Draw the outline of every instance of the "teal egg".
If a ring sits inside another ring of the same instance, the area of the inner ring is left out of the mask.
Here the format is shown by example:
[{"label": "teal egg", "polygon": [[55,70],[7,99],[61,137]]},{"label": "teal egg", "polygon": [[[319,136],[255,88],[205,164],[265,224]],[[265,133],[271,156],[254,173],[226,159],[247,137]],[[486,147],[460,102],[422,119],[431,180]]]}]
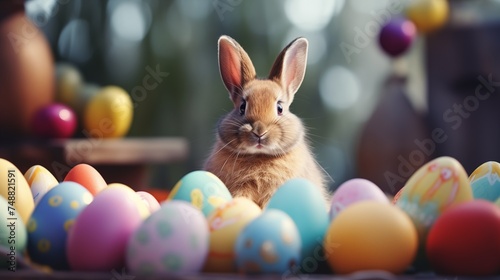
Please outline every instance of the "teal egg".
[{"label": "teal egg", "polygon": [[494,161],[490,161],[484,163],[474,170],[470,176],[469,179],[474,199],[482,199],[487,200],[493,202],[500,198],[500,163]]},{"label": "teal egg", "polygon": [[287,214],[280,210],[274,209],[266,211],[245,226],[235,242],[235,255],[237,268],[239,272],[246,273],[287,273],[291,273],[300,260],[301,244],[300,236],[296,226],[293,221]]},{"label": "teal egg", "polygon": [[187,201],[200,210],[201,210],[206,217],[219,206],[233,199],[229,191],[223,182],[216,176],[210,172],[198,170],[189,173],[180,179],[170,193],[167,200],[180,200]]},{"label": "teal egg", "polygon": [[5,255],[1,259],[0,268],[8,268],[15,264],[18,257],[23,255],[27,244],[27,233],[25,225],[17,212],[7,201],[3,196],[0,196],[0,246],[4,248],[1,252],[6,251]]},{"label": "teal egg", "polygon": [[68,181],[60,183],[45,194],[35,208],[27,224],[28,234],[28,252],[32,261],[40,264],[49,266],[54,269],[69,269],[66,254],[66,241],[68,233],[77,216],[93,199],[92,194],[84,187],[77,183]]},{"label": "teal egg", "polygon": [[327,204],[317,187],[311,182],[302,178],[295,178],[284,183],[275,193],[271,198],[266,209],[279,209],[289,215],[296,225],[301,237],[302,245],[302,260],[309,258],[315,258],[318,254],[317,250],[320,248],[329,225],[329,217]]}]

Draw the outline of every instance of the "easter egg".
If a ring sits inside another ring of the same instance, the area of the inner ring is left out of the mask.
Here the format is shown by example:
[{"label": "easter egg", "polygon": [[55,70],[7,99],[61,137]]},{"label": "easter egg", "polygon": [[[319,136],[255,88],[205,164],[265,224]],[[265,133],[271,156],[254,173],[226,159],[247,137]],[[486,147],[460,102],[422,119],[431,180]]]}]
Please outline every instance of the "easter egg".
[{"label": "easter egg", "polygon": [[237,238],[244,227],[255,218],[260,215],[262,211],[260,207],[250,199],[242,197],[237,197],[232,200],[216,208],[208,218],[208,223],[210,231],[210,243],[209,254],[203,271],[225,273],[236,272],[236,266],[234,252],[234,246]]},{"label": "easter egg", "polygon": [[327,260],[334,271],[341,274],[346,274],[364,270],[382,270],[397,274],[402,273],[412,262],[416,256],[418,245],[418,237],[416,229],[408,215],[394,205],[373,201],[364,201],[355,204],[345,209],[331,223],[324,240],[324,248]]},{"label": "easter egg", "polygon": [[116,86],[106,86],[91,98],[86,107],[84,113],[84,126],[87,131],[99,132],[94,134],[104,138],[117,137],[122,137],[126,135],[131,125],[133,117],[133,105],[130,96],[122,89]]},{"label": "easter egg", "polygon": [[56,65],[56,100],[74,108],[80,101],[78,98],[78,91],[82,85],[83,79],[78,69],[70,64],[64,63],[60,63]]},{"label": "easter egg", "polygon": [[[2,246],[8,249],[8,261],[15,261],[17,256],[22,255],[26,248],[27,242],[27,233],[25,225],[16,210],[9,209],[9,205],[7,200],[4,197],[0,196],[0,229],[0,247]],[[0,268],[3,268],[5,264],[4,262],[0,262]],[[10,260],[11,256],[14,259]]]},{"label": "easter egg", "polygon": [[32,124],[32,129],[35,135],[44,138],[69,138],[74,135],[77,127],[77,117],[73,110],[68,106],[61,104],[51,104],[38,110],[34,116]]},{"label": "easter egg", "polygon": [[417,228],[421,242],[423,245],[429,229],[442,212],[453,206],[473,199],[472,192],[466,171],[458,161],[450,157],[439,157],[427,163],[417,170],[409,179],[401,191],[399,198],[395,203],[411,217]]},{"label": "easter egg", "polygon": [[189,202],[199,209],[207,216],[217,207],[231,200],[232,197],[224,183],[215,175],[207,171],[197,170],[199,171],[194,171],[187,174],[180,179],[169,194],[167,200],[183,200]]},{"label": "easter egg", "polygon": [[238,271],[244,273],[284,273],[291,270],[300,261],[301,241],[299,233],[296,226],[293,221],[287,214],[280,210],[274,209],[270,209],[265,211],[259,216],[246,225],[237,239],[235,246],[236,263]]},{"label": "easter egg", "polygon": [[444,212],[438,219],[430,231],[427,241],[426,248],[427,255],[432,266],[438,273],[449,275],[478,276],[490,276],[494,275],[500,271],[500,209],[490,202],[482,200],[474,200],[456,206]]},{"label": "easter egg", "polygon": [[484,163],[474,170],[469,177],[469,179],[471,186],[474,199],[484,199],[489,201],[494,202],[500,197],[500,163],[493,161],[488,162]]},{"label": "easter egg", "polygon": [[70,170],[64,179],[64,181],[70,181],[75,182],[80,184],[90,191],[92,195],[95,195],[102,190],[108,185],[103,178],[97,170],[88,164],[83,163],[77,165],[70,169]]},{"label": "easter egg", "polygon": [[141,195],[128,186],[120,183],[112,183],[107,186],[106,189],[119,188],[127,192],[130,198],[134,200],[137,210],[138,210],[141,217],[143,219],[147,218],[151,213],[149,209],[149,205],[145,203]]},{"label": "easter egg", "polygon": [[155,212],[142,223],[133,233],[128,243],[126,253],[126,261],[132,275],[137,275],[146,277],[150,277],[165,274],[177,274],[192,273],[200,271],[207,256],[209,243],[209,232],[207,222],[201,211],[185,201],[171,201],[162,203],[161,208]]},{"label": "easter egg", "polygon": [[47,265],[54,269],[69,269],[66,254],[66,244],[68,233],[78,214],[94,199],[90,192],[78,183],[70,182],[62,182],[47,192],[42,198],[35,208],[27,224],[28,234],[28,252],[32,261],[43,265]]},{"label": "easter egg", "polygon": [[368,180],[359,178],[355,178],[347,181],[340,185],[334,193],[331,199],[330,219],[334,219],[340,212],[349,206],[360,201],[371,200],[389,203],[389,201],[387,197],[379,187],[372,182]]},{"label": "easter egg", "polygon": [[279,209],[289,215],[296,225],[300,234],[302,247],[301,255],[302,257],[301,262],[306,258],[314,256],[315,249],[318,247],[318,240],[323,240],[325,234],[329,224],[329,218],[326,204],[322,195],[313,183],[303,178],[296,178],[287,181],[280,187],[271,198],[266,209]]},{"label": "easter egg", "polygon": [[413,41],[416,34],[416,28],[414,24],[410,21],[406,19],[400,18],[393,18],[388,21],[382,28],[379,35],[379,42],[382,49],[388,54],[393,57],[398,56],[405,52],[410,46]]},{"label": "easter egg", "polygon": [[67,256],[69,265],[72,270],[88,271],[103,271],[108,272],[114,269],[122,269],[125,265],[125,255],[127,243],[131,235],[139,226],[143,220],[137,207],[137,199],[128,191],[124,188],[120,187],[115,187],[104,190],[96,195],[91,203],[81,211],[75,221],[67,238]]},{"label": "easter egg", "polygon": [[45,167],[39,165],[35,165],[30,168],[25,172],[24,176],[28,183],[30,187],[33,197],[35,206],[45,194],[48,191],[60,183],[56,179]]},{"label": "easter egg", "polygon": [[34,201],[28,184],[22,173],[10,162],[4,159],[0,158],[0,195],[6,199],[10,207],[14,208],[18,213],[24,223],[26,224],[34,208]]},{"label": "easter egg", "polygon": [[136,194],[140,197],[142,202],[145,204],[147,209],[148,209],[149,213],[152,213],[156,211],[160,208],[160,205],[156,198],[151,194],[149,192],[141,191],[137,191]]},{"label": "easter egg", "polygon": [[408,2],[406,13],[408,18],[414,23],[418,31],[422,33],[427,33],[435,30],[444,25],[447,20],[449,13],[449,7],[448,0],[415,0]]}]

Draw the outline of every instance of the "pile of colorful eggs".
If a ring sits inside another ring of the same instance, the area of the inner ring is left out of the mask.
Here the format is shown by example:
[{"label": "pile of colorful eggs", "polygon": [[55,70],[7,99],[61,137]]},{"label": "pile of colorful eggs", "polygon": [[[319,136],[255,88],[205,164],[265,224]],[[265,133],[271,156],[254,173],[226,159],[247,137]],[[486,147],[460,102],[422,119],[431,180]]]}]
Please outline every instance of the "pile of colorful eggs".
[{"label": "pile of colorful eggs", "polygon": [[35,115],[32,122],[32,129],[35,135],[42,138],[69,138],[75,135],[80,124],[82,131],[82,136],[87,137],[98,137],[102,138],[113,137],[122,137],[128,132],[132,122],[133,116],[133,103],[128,93],[120,87],[114,86],[109,86],[101,87],[94,84],[85,83],[79,71],[73,65],[61,63],[56,66],[56,98],[55,102],[39,109]]},{"label": "pile of colorful eggs", "polygon": [[[377,17],[379,21],[382,25],[379,34],[379,40],[380,46],[385,53],[392,57],[396,57],[406,52],[411,46],[417,34],[417,33],[424,34],[435,31],[444,25],[448,19],[449,11],[449,5],[448,0],[413,0],[405,2],[394,1],[388,6],[387,10],[382,10]],[[404,12],[404,15],[399,15],[399,12]],[[380,22],[380,19],[384,19],[384,22]],[[403,7],[403,3],[408,4]]]},{"label": "pile of colorful eggs", "polygon": [[232,197],[225,185],[214,175],[205,171],[194,171],[182,177],[170,192],[168,198],[160,203],[148,192],[137,192],[120,183],[108,184],[93,167],[83,164],[75,166],[60,184],[43,166],[33,166],[24,175],[10,162],[0,158],[0,226],[4,228],[15,225],[15,233],[0,231],[0,244],[17,257],[29,258],[32,263],[56,270],[107,272],[126,269],[131,276],[196,273],[278,274],[284,278],[297,277],[303,273],[328,273],[345,274],[374,270],[395,274],[415,272],[417,267],[448,275],[497,275],[500,271],[500,163],[488,162],[480,166],[469,178],[459,162],[449,157],[440,157],[429,162],[416,171],[392,202],[375,184],[363,179],[353,179],[345,182],[335,191],[328,205],[310,181],[299,178],[288,181],[278,189],[263,210],[247,198]]}]

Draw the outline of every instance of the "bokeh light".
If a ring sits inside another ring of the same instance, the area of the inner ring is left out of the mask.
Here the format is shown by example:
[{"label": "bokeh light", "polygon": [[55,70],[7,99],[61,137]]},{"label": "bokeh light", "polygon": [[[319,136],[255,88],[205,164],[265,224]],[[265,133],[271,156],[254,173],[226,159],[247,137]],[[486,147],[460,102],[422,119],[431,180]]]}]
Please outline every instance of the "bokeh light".
[{"label": "bokeh light", "polygon": [[344,0],[287,0],[284,5],[286,17],[298,28],[308,31],[316,31],[325,28],[333,16],[337,15],[342,9],[344,5]]},{"label": "bokeh light", "polygon": [[331,68],[327,69],[320,79],[320,95],[322,100],[327,107],[333,110],[341,110],[350,108],[359,100],[361,88],[360,82],[356,75],[346,68],[341,66],[332,66]]}]

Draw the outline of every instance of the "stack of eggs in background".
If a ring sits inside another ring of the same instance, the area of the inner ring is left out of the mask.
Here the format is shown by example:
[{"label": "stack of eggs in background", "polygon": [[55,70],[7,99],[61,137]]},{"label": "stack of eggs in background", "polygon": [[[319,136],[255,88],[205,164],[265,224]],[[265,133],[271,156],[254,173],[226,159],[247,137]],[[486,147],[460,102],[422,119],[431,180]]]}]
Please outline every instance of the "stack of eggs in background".
[{"label": "stack of eggs in background", "polygon": [[[0,159],[0,207],[6,209],[13,204],[15,211],[0,211],[0,226],[4,227],[15,217],[15,256],[45,270],[70,270],[78,272],[109,272],[115,269],[137,276],[150,276],[174,274],[221,273],[276,274],[286,277],[294,277],[300,274],[321,273],[347,274],[375,270],[393,274],[415,273],[432,270],[439,274],[472,276],[500,274],[500,163],[487,162],[477,168],[469,178],[459,162],[449,157],[440,157],[429,162],[414,173],[392,202],[376,185],[366,179],[352,179],[344,182],[334,193],[327,204],[312,183],[302,178],[291,179],[278,189],[263,210],[250,200],[240,197],[233,198],[220,179],[207,171],[192,171],[178,181],[165,201],[159,201],[149,193],[141,191],[137,192],[122,184],[116,183],[108,184],[92,166],[81,163],[69,171],[63,182],[59,182],[42,166],[32,166],[24,175],[10,162]],[[10,251],[9,234],[1,230],[0,246]],[[7,177],[8,173],[15,174],[15,191],[9,188]]]},{"label": "stack of eggs in background", "polygon": [[[35,135],[41,138],[70,138],[74,136],[106,138],[111,137],[121,137],[126,135],[131,125],[133,118],[133,106],[132,101],[128,93],[118,86],[107,86],[103,87],[90,83],[86,83],[78,70],[74,66],[64,63],[58,63],[56,67],[56,98],[55,102],[44,107],[37,111],[32,122],[32,130]],[[80,133],[76,133],[80,126]]]}]

